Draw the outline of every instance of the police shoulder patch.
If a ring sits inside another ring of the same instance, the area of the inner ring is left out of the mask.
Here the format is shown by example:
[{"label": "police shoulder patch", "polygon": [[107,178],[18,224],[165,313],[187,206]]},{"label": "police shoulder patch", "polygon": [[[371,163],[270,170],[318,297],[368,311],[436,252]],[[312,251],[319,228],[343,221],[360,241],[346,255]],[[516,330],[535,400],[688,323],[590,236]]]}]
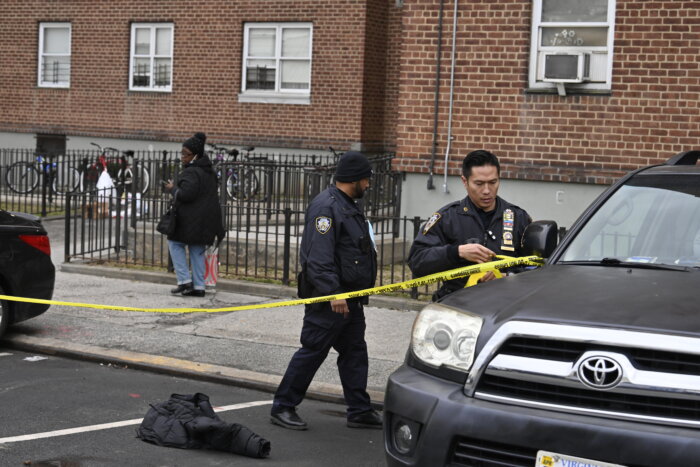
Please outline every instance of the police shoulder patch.
[{"label": "police shoulder patch", "polygon": [[440,213],[436,212],[429,218],[425,225],[423,229],[423,234],[426,235],[429,230],[436,224],[441,217]]},{"label": "police shoulder patch", "polygon": [[332,219],[328,217],[324,216],[320,216],[315,219],[315,226],[317,231],[322,234],[326,234],[331,229],[332,223]]}]

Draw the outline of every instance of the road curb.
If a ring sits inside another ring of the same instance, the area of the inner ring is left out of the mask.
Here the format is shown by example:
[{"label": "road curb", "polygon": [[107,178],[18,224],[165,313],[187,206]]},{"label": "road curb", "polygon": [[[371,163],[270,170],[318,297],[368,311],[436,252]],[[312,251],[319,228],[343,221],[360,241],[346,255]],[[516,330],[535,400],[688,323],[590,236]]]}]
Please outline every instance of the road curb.
[{"label": "road curb", "polygon": [[[281,376],[271,375],[228,367],[129,351],[118,350],[76,343],[50,338],[42,338],[9,332],[3,338],[3,346],[13,349],[88,361],[118,365],[130,368],[164,374],[258,390],[271,393],[275,392],[281,380]],[[317,382],[312,382],[306,394],[306,398],[340,404],[345,404],[342,386]],[[384,392],[368,390],[373,407],[382,409],[384,401]]]}]

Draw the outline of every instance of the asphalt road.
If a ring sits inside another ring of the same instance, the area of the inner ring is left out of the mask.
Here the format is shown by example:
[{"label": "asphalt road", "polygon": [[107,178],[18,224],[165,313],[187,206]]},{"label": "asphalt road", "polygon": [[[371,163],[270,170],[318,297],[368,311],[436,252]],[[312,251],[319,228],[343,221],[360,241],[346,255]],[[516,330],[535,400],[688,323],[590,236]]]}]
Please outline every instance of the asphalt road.
[{"label": "asphalt road", "polygon": [[[212,466],[229,465],[252,466],[385,466],[381,431],[352,429],[345,426],[344,407],[335,404],[307,400],[299,407],[300,414],[309,422],[310,430],[303,432],[286,430],[269,423],[270,393],[142,371],[109,364],[101,364],[0,348],[0,411],[3,421],[0,425],[0,466],[86,467],[99,466]],[[190,394],[200,392],[209,395],[214,406],[227,408],[218,415],[228,423],[241,423],[271,442],[271,456],[266,459],[255,459],[224,452],[201,450],[184,450],[151,445],[135,437],[135,430],[151,404],[167,400],[171,393]],[[75,429],[75,433],[61,434],[62,430]]]}]

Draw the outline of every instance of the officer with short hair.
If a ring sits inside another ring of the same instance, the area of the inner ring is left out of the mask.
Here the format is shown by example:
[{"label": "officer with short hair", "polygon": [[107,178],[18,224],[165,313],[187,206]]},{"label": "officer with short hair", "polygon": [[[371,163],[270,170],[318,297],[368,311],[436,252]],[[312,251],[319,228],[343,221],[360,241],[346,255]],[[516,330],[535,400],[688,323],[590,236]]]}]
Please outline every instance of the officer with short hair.
[{"label": "officer with short hair", "polygon": [[[339,160],[335,176],[335,184],[330,186],[313,199],[307,209],[300,253],[301,272],[299,278],[299,297],[304,298],[331,295],[374,287],[377,268],[376,253],[369,223],[356,203],[369,187],[372,170],[368,159],[359,152],[346,152]],[[372,409],[367,390],[368,362],[363,305],[367,303],[367,296],[306,305],[300,341],[302,346],[293,356],[275,395],[271,415],[271,423],[290,429],[305,430],[307,425],[296,412],[296,407],[301,403],[316,372],[325,359],[331,347],[338,352],[337,364],[347,406],[347,426],[358,428],[382,428],[382,416]]]},{"label": "officer with short hair", "polygon": [[[444,206],[430,217],[416,237],[409,253],[408,264],[415,277],[419,277],[472,264],[492,261],[496,255],[521,256],[521,240],[524,230],[532,221],[526,211],[498,197],[500,181],[500,165],[496,156],[487,150],[477,150],[469,153],[464,159],[461,178],[468,195],[463,199]],[[469,277],[447,280],[433,296],[434,301],[466,286]],[[489,271],[480,278],[479,283],[500,277],[500,273]]]}]

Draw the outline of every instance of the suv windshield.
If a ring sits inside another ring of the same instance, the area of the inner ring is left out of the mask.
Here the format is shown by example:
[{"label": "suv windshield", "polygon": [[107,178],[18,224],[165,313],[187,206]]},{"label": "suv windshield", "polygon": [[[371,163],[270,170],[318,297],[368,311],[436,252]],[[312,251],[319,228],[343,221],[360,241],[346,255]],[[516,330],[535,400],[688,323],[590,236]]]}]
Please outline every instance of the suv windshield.
[{"label": "suv windshield", "polygon": [[634,177],[612,195],[588,221],[560,258],[560,262],[589,262],[611,264],[630,263],[700,267],[700,176],[672,174],[643,174]]}]

